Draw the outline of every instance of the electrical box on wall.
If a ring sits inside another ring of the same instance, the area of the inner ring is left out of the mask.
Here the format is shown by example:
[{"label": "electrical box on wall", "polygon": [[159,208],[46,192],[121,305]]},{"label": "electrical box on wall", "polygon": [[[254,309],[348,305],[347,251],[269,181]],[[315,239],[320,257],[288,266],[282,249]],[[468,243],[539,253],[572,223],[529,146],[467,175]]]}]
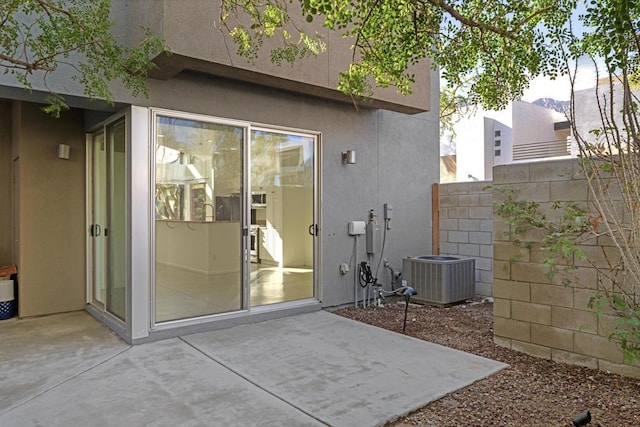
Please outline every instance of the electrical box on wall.
[{"label": "electrical box on wall", "polygon": [[368,254],[374,254],[380,252],[380,228],[379,224],[375,223],[370,223],[366,225],[366,250]]},{"label": "electrical box on wall", "polygon": [[363,221],[350,221],[348,224],[348,231],[349,235],[360,235],[365,234],[365,222]]}]

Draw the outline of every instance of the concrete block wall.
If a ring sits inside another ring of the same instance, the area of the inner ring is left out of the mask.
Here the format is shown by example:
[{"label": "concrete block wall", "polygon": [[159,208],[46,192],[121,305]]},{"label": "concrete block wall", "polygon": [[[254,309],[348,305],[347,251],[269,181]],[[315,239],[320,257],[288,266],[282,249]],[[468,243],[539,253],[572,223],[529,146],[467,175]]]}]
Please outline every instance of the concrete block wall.
[{"label": "concrete block wall", "polygon": [[[509,348],[552,360],[628,375],[640,377],[640,366],[630,366],[624,363],[623,354],[618,345],[607,338],[613,329],[615,318],[607,314],[597,316],[587,305],[596,292],[598,275],[592,264],[606,266],[607,260],[618,254],[608,239],[599,238],[587,242],[583,246],[589,261],[571,260],[576,269],[567,277],[571,283],[564,284],[559,274],[550,280],[546,275],[548,268],[541,263],[548,256],[535,244],[529,248],[516,246],[503,219],[495,216],[493,226],[493,254],[494,338],[496,343]],[[493,176],[493,183],[496,188],[508,187],[519,192],[516,198],[540,202],[540,209],[550,212],[553,201],[577,201],[588,207],[590,196],[587,182],[580,171],[576,158],[544,162],[495,166]],[[535,242],[541,237],[531,233],[526,239]],[[495,190],[492,198],[499,200],[502,194]]]},{"label": "concrete block wall", "polygon": [[444,255],[455,255],[475,258],[476,271],[475,278],[475,294],[487,296],[492,295],[493,272],[492,260],[493,256],[492,239],[493,224],[492,215],[492,191],[484,188],[492,183],[489,181],[469,182],[440,184],[439,231],[439,254]]}]

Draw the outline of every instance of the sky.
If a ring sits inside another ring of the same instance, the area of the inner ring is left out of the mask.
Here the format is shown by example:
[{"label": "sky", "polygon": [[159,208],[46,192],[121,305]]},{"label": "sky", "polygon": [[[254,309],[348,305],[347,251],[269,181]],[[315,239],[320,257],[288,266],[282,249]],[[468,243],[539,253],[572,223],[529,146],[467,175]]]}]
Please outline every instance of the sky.
[{"label": "sky", "polygon": [[[531,81],[529,89],[524,94],[522,100],[532,102],[540,98],[552,98],[561,101],[566,101],[570,99],[570,84],[567,76],[562,76],[555,80],[551,80],[545,77],[539,77]],[[575,89],[580,90],[595,87],[597,79],[594,63],[590,59],[582,58],[578,62],[578,71],[576,75]],[[578,17],[585,12],[585,1],[578,1],[572,20],[572,29],[574,33],[579,35],[585,33],[585,28]],[[601,60],[598,65],[600,67],[604,65]]]},{"label": "sky", "polygon": [[[571,88],[568,76],[561,76],[554,80],[541,76],[532,80],[528,89],[523,94],[522,100],[528,102],[533,102],[538,99],[543,98],[551,98],[560,101],[568,101],[570,97]],[[580,62],[578,70],[576,74],[575,89],[578,90],[586,89],[595,87],[597,78],[594,65],[591,61],[586,59]]]},{"label": "sky", "polygon": [[[555,80],[551,80],[545,77],[538,77],[531,81],[529,89],[525,91],[522,99],[523,101],[532,102],[540,98],[551,98],[561,101],[566,101],[570,99],[570,84],[568,76],[562,76]],[[579,61],[579,67],[576,76],[575,89],[580,90],[595,87],[597,78],[594,64],[589,60]]]},{"label": "sky", "polygon": [[559,101],[564,101],[569,100],[570,94],[570,86],[568,78],[565,75],[555,80],[550,80],[545,77],[539,77],[531,81],[530,87],[523,94],[522,101],[533,102],[538,99],[543,98],[552,98]]}]

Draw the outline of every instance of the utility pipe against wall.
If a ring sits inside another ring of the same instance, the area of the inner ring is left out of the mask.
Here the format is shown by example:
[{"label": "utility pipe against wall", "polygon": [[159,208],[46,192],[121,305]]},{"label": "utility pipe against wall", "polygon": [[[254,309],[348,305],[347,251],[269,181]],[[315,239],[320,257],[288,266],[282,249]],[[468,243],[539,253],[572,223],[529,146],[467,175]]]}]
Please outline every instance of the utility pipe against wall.
[{"label": "utility pipe against wall", "polygon": [[439,250],[440,232],[439,228],[440,196],[440,187],[438,183],[434,183],[432,186],[432,255],[439,255]]},{"label": "utility pipe against wall", "polygon": [[[355,237],[354,244],[354,256],[356,261],[356,265],[354,269],[354,307],[358,308],[358,287],[362,287],[362,307],[366,308],[371,305],[371,292],[374,291],[374,303],[379,306],[381,285],[377,284],[377,278],[381,264],[383,259],[386,240],[386,234],[390,227],[393,209],[391,205],[384,203],[384,231],[382,243],[382,247],[379,249],[378,234],[379,228],[376,220],[377,216],[372,208],[369,212],[368,221],[364,229],[364,233],[366,238],[366,244],[367,260],[358,264],[357,252],[358,234],[350,229],[350,233]],[[372,270],[375,255],[380,250],[378,262],[374,274]],[[393,291],[395,277],[392,277],[392,281],[391,286]]]},{"label": "utility pipe against wall", "polygon": [[355,240],[354,255],[355,265],[353,269],[354,275],[354,307],[357,308],[358,306],[358,274],[359,274],[357,253],[358,235],[354,235]]}]

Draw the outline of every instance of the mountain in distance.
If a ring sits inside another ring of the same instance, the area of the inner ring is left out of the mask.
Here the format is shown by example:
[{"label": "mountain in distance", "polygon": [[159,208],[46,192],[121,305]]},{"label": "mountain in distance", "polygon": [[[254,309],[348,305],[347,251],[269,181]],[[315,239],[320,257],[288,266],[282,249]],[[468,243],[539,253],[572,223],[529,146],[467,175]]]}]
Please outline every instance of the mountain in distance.
[{"label": "mountain in distance", "polygon": [[559,101],[552,98],[539,98],[532,103],[545,108],[551,109],[564,114],[568,110],[569,106],[569,101]]}]

